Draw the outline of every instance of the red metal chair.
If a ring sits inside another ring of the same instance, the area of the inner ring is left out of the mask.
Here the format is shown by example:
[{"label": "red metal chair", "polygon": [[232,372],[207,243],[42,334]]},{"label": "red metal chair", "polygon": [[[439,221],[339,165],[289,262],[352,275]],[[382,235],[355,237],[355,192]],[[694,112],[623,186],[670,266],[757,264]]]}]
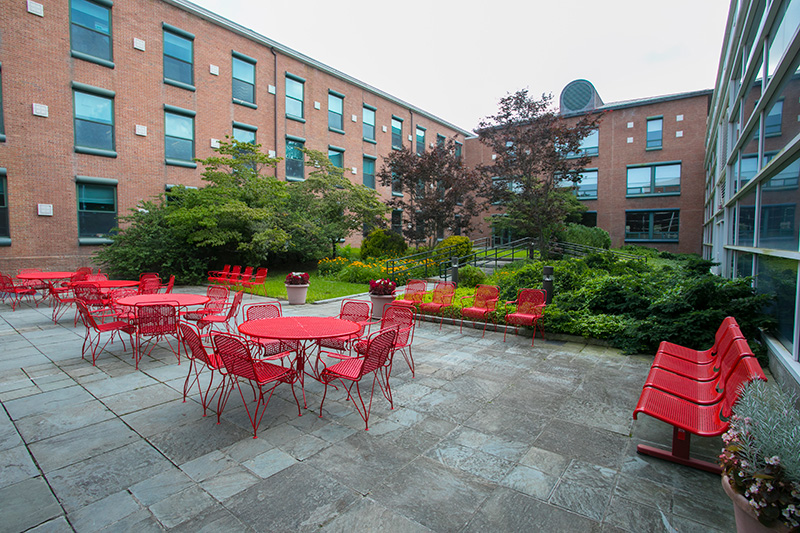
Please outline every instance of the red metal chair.
[{"label": "red metal chair", "polygon": [[[45,281],[40,279],[30,280],[23,280],[17,278],[16,282],[19,286],[28,288],[36,290],[47,290],[47,285]],[[19,270],[18,275],[23,274],[28,274],[39,273],[43,271],[37,268],[24,268]]]},{"label": "red metal chair", "polygon": [[[157,303],[144,303],[136,305],[135,325],[136,344],[134,348],[134,357],[137,370],[143,354],[143,338],[147,338],[147,355],[151,354],[157,342],[163,339],[166,340],[171,350],[176,356],[180,365],[180,332],[178,328],[179,321],[178,308],[178,302],[161,302]],[[174,348],[169,339],[170,335],[176,339],[176,345]]]},{"label": "red metal chair", "polygon": [[[398,306],[391,304],[386,307],[380,323],[380,331],[384,331],[392,329],[397,331],[397,336],[394,343],[393,355],[397,350],[401,352],[412,373],[412,378],[415,377],[415,366],[411,349],[415,327],[415,313],[414,309],[406,306]],[[366,341],[362,340],[354,344],[354,349],[359,356],[364,355],[366,348]],[[390,372],[393,357],[388,362]]]},{"label": "red metal chair", "polygon": [[403,305],[411,307],[415,307],[421,303],[422,303],[424,297],[427,293],[427,282],[423,280],[412,279],[408,281],[401,299],[396,299],[391,305]]},{"label": "red metal chair", "polygon": [[0,297],[4,302],[7,298],[11,300],[12,312],[20,302],[23,297],[27,297],[30,302],[36,294],[36,290],[27,286],[15,285],[14,281],[8,276],[0,274]]},{"label": "red metal chair", "polygon": [[[371,306],[370,302],[359,300],[343,300],[341,305],[340,312],[337,318],[350,321],[358,324],[362,327],[360,332],[349,336],[321,339],[317,340],[318,352],[314,368],[315,374],[319,376],[319,366],[323,349],[337,350],[341,352],[350,352],[352,348],[353,343],[361,339],[364,334],[365,329],[375,322],[371,322]],[[351,355],[338,355],[332,352],[325,352],[338,359],[345,359]]]},{"label": "red metal chair", "polygon": [[140,275],[140,282],[138,288],[138,294],[157,294],[161,286],[161,281],[159,276],[154,273],[144,273]]},{"label": "red metal chair", "polygon": [[[483,285],[477,285],[475,295],[462,297],[461,300],[469,299],[473,299],[473,305],[461,309],[462,316],[461,320],[460,331],[463,332],[463,322],[464,318],[468,318],[474,321],[481,320],[484,322],[483,333],[482,337],[485,336],[485,330],[491,313],[495,310],[499,295],[499,289],[497,286]],[[493,321],[496,330],[496,324],[493,319]]]},{"label": "red metal chair", "polygon": [[[516,304],[517,308],[515,312],[507,314],[505,318],[507,324],[516,326],[515,333],[518,329],[518,326],[528,326],[532,328],[532,347],[534,344],[537,323],[540,331],[540,336],[544,339],[544,330],[539,320],[542,316],[543,309],[546,307],[546,291],[542,290],[525,288],[520,291],[517,300],[506,302],[510,305]],[[504,333],[504,341],[505,343],[508,327],[506,327]]]},{"label": "red metal chair", "polygon": [[[192,325],[181,322],[179,326],[185,353],[189,361],[189,369],[183,390],[183,402],[185,403],[188,392],[196,383],[203,409],[203,416],[206,416],[208,406],[223,384],[219,384],[209,399],[209,393],[213,384],[215,371],[223,369],[223,363],[212,347],[208,347],[203,344],[198,331]],[[201,374],[204,368],[208,368],[210,372],[207,385],[204,389],[201,383]]]},{"label": "red metal chair", "polygon": [[[48,282],[49,291],[49,295],[51,299],[52,315],[52,320],[56,324],[70,306],[74,305],[77,300],[74,295],[71,289],[56,287],[53,282]],[[78,312],[76,307],[73,326],[76,326],[78,319]]]},{"label": "red metal chair", "polygon": [[223,313],[226,307],[229,291],[227,287],[215,285],[211,285],[207,289],[206,295],[209,297],[209,301],[200,309],[185,311],[181,312],[181,317],[186,320],[197,321],[201,320],[205,316],[219,314]]},{"label": "red metal chair", "polygon": [[[368,430],[368,423],[376,381],[393,409],[388,379],[390,368],[388,361],[393,351],[398,329],[393,328],[376,332],[366,343],[363,357],[355,357],[349,358],[324,369],[320,375],[320,380],[325,386],[319,416],[322,417],[322,410],[328,387],[332,381],[338,380],[347,392],[347,399],[352,401],[358,413],[365,422],[365,430]],[[369,404],[365,403],[360,387],[361,379],[369,373],[374,373],[370,391]],[[358,403],[352,391],[355,386]]]},{"label": "red metal chair", "polygon": [[98,317],[103,319],[113,313],[109,307],[110,302],[108,297],[102,291],[97,283],[88,281],[81,281],[73,284],[72,287],[75,298],[81,301],[92,311],[102,313]]},{"label": "red metal chair", "polygon": [[427,314],[440,315],[440,330],[442,325],[444,316],[443,311],[446,307],[451,307],[456,288],[456,283],[444,281],[436,284],[432,293],[432,301],[420,303],[419,308],[420,312]]},{"label": "red metal chair", "polygon": [[221,271],[208,271],[208,283],[215,283],[217,278],[222,277],[226,277],[229,272],[231,268],[231,264],[225,264]]},{"label": "red metal chair", "polygon": [[91,274],[87,274],[86,277],[85,281],[105,281],[109,279],[107,275],[103,273],[99,273]]},{"label": "red metal chair", "polygon": [[[275,339],[257,338],[253,338],[249,341],[259,348],[261,358],[267,360],[282,360],[298,350],[298,345],[297,341],[283,341]],[[259,320],[264,319],[277,318],[282,316],[282,310],[280,302],[271,302],[267,303],[261,303],[251,304],[244,309],[245,320]]]},{"label": "red metal chair", "polygon": [[175,281],[175,276],[171,275],[166,286],[162,287],[165,294],[172,293]]},{"label": "red metal chair", "polygon": [[[298,408],[298,416],[301,416],[299,402],[295,393],[293,385],[297,378],[294,368],[279,366],[269,362],[254,359],[246,341],[241,337],[224,333],[217,333],[212,338],[214,349],[218,356],[222,360],[225,370],[221,394],[218,401],[217,422],[219,423],[222,412],[234,387],[238,390],[253,428],[255,438],[257,438],[257,429],[275,389],[281,383],[289,383]],[[241,380],[248,380],[253,387],[259,389],[252,414],[241,387]]]},{"label": "red metal chair", "polygon": [[[82,358],[85,358],[87,348],[91,348],[92,360],[92,364],[95,365],[97,356],[105,347],[110,342],[112,342],[115,334],[119,334],[123,344],[123,349],[125,349],[124,341],[121,336],[120,332],[126,332],[130,337],[132,346],[136,345],[133,337],[134,331],[134,327],[129,323],[122,321],[115,321],[98,323],[83,301],[77,299],[75,303],[82,321],[86,328],[86,332],[82,349]],[[101,347],[100,345],[101,334],[111,332],[111,335]]]},{"label": "red metal chair", "polygon": [[136,288],[117,288],[108,292],[109,306],[116,317],[132,324],[135,322],[136,315],[135,306],[127,306],[119,304],[118,300],[125,297],[139,294]]},{"label": "red metal chair", "polygon": [[242,301],[243,291],[238,291],[234,296],[233,300],[226,314],[212,314],[203,316],[197,323],[198,329],[202,331],[208,328],[210,333],[215,325],[222,324],[229,333],[234,332],[237,324],[237,314]]},{"label": "red metal chair", "polygon": [[253,288],[263,285],[266,281],[268,269],[262,267],[257,269],[255,274],[250,280],[242,281],[240,283],[243,289],[247,289],[252,295],[253,293]]},{"label": "red metal chair", "polygon": [[233,280],[232,281],[233,286],[243,288],[243,282],[248,282],[252,279],[253,275],[253,267],[249,266],[244,269],[244,270],[237,279]]},{"label": "red metal chair", "polygon": [[214,276],[213,278],[209,278],[209,281],[216,284],[228,285],[232,285],[239,278],[241,270],[241,265],[235,265],[230,269],[226,272],[220,272],[218,276]]}]

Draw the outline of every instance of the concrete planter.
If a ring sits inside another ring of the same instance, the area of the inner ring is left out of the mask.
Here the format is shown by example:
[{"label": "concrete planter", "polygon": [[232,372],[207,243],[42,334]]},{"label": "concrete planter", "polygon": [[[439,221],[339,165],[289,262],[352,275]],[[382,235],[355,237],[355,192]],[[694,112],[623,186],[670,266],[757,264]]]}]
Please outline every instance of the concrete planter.
[{"label": "concrete planter", "polygon": [[372,318],[375,320],[381,320],[385,306],[389,304],[394,301],[395,297],[394,295],[376,295],[370,294],[370,298],[372,302]]},{"label": "concrete planter", "polygon": [[287,292],[287,297],[290,305],[300,305],[305,304],[309,285],[308,284],[304,285],[285,285]]}]

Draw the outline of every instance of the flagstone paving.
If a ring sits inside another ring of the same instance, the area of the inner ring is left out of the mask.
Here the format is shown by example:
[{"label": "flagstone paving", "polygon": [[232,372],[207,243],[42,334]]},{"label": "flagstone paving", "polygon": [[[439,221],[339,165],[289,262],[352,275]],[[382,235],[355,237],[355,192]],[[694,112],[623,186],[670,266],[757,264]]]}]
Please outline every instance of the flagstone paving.
[{"label": "flagstone paving", "polygon": [[[308,407],[299,418],[289,386],[278,387],[255,440],[240,398],[232,396],[218,425],[213,411],[204,417],[196,394],[183,403],[182,386],[190,366],[160,346],[135,369],[129,352],[117,340],[98,356],[96,367],[80,356],[84,326],[74,327],[69,313],[55,326],[48,307],[23,304],[14,313],[6,303],[0,308],[0,532],[123,531],[337,531],[464,532],[536,531],[733,532],[732,505],[721,488],[718,476],[636,454],[636,445],[645,442],[668,448],[672,435],[671,427],[644,416],[634,422],[631,418],[652,357],[622,355],[617,350],[580,343],[548,341],[512,335],[503,344],[501,332],[479,330],[419,321],[413,344],[416,378],[402,359],[395,360],[391,379],[395,409],[377,392],[368,431],[341,390],[329,390],[321,418],[318,409],[324,387],[311,379],[306,380]],[[285,315],[335,316],[339,300],[284,308]],[[722,441],[694,438],[692,449],[695,456],[714,461]],[[180,292],[205,292],[203,287],[183,287]]]}]

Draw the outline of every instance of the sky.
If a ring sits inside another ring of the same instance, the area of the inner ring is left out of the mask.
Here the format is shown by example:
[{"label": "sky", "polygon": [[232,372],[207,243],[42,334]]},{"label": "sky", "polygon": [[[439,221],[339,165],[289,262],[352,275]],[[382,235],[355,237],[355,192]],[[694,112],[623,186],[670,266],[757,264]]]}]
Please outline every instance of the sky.
[{"label": "sky", "polygon": [[383,0],[306,0],[302,2],[265,0],[192,0],[198,5],[467,130],[474,130],[481,119],[497,113],[499,99],[526,87],[534,97],[552,93],[556,105],[562,89],[574,79],[589,79],[605,103],[713,88],[716,76],[730,0],[478,0],[405,0],[396,3]]}]

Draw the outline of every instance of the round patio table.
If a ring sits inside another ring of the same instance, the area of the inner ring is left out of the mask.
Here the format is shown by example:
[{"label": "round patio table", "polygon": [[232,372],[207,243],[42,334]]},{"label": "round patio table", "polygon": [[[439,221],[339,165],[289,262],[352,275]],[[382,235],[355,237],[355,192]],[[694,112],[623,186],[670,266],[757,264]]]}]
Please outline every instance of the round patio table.
[{"label": "round patio table", "polygon": [[134,287],[139,285],[139,280],[96,280],[90,282],[98,285],[102,289],[123,288]]},{"label": "round patio table", "polygon": [[[71,278],[75,273],[75,271],[41,271],[39,272],[30,272],[22,274],[18,274],[15,278],[29,281],[48,281]],[[43,302],[47,297],[49,293],[45,288],[42,292],[40,299],[36,302],[37,308],[39,303]]]},{"label": "round patio table", "polygon": [[157,293],[155,294],[147,294],[128,296],[118,299],[118,304],[126,306],[134,306],[145,303],[149,304],[158,303],[177,302],[178,306],[183,307],[197,305],[203,305],[209,301],[209,297],[205,295],[174,293]]},{"label": "round patio table", "polygon": [[290,341],[297,341],[298,345],[297,370],[303,392],[304,407],[307,407],[304,389],[304,368],[307,358],[308,344],[319,339],[350,336],[359,333],[362,328],[360,324],[338,318],[326,317],[291,316],[246,321],[238,326],[239,332],[247,336],[260,338]]}]

